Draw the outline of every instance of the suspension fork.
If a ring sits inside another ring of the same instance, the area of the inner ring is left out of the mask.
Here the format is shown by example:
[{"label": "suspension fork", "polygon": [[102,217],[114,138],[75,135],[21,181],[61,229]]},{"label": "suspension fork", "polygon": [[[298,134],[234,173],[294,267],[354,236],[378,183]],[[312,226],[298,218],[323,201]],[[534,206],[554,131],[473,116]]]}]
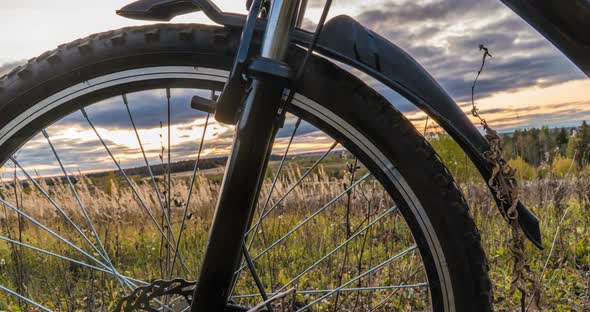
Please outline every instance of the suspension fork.
[{"label": "suspension fork", "polygon": [[[243,105],[243,109],[237,123],[235,137],[227,163],[222,185],[209,235],[209,239],[192,301],[191,311],[223,311],[231,292],[235,272],[240,262],[245,233],[250,225],[274,138],[280,124],[279,111],[284,85],[271,77],[258,76],[253,79]],[[289,42],[289,36],[294,26],[299,0],[273,0],[269,14],[261,50],[261,57],[267,60],[280,62],[284,60]]]}]

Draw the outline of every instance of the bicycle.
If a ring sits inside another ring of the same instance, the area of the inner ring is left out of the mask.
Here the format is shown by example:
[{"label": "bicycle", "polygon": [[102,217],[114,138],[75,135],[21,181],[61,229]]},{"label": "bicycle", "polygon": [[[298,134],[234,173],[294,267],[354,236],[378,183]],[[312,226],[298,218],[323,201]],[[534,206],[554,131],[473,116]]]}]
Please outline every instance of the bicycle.
[{"label": "bicycle", "polygon": [[[164,22],[179,14],[202,11],[220,26],[165,24],[126,28],[92,35],[49,51],[0,78],[0,159],[14,168],[13,181],[4,185],[15,194],[1,197],[7,220],[0,238],[13,246],[14,262],[22,264],[13,283],[22,293],[0,284],[3,291],[15,297],[23,305],[46,311],[55,310],[248,311],[256,304],[267,310],[393,310],[393,298],[413,309],[444,311],[492,311],[492,288],[479,235],[460,190],[438,156],[412,124],[382,96],[333,61],[339,61],[368,73],[422,108],[458,141],[487,180],[493,177],[493,165],[484,156],[490,145],[453,101],[419,64],[401,49],[344,15],[326,21],[331,2],[327,0],[316,30],[312,33],[300,29],[307,0],[248,0],[248,16],[222,12],[209,0],[139,0],[117,11],[120,16]],[[144,281],[155,272],[122,271],[117,265],[133,268],[101,235],[116,218],[98,222],[92,198],[114,198],[117,191],[102,192],[99,187],[87,188],[104,175],[71,172],[75,158],[81,165],[112,163],[111,183],[121,180],[119,194],[140,207],[160,245],[139,260],[147,271],[160,267],[159,280]],[[284,200],[323,166],[337,152],[349,161],[342,180],[347,184],[322,200],[321,209],[290,213]],[[214,215],[191,208],[191,198],[200,181],[209,126],[219,133],[235,133],[230,147],[217,148],[228,154],[222,184],[209,183],[219,191],[210,193],[209,202],[216,202]],[[172,131],[184,131],[171,123],[174,118],[197,122],[199,142],[189,149],[191,158],[189,180],[172,181]],[[297,131],[306,127],[329,137],[308,167],[301,167],[289,152],[297,138]],[[143,128],[157,109],[145,103],[157,98],[166,104],[166,128],[160,119],[161,165],[153,166],[154,147],[146,148],[145,134],[156,135]],[[78,129],[80,149],[84,149],[90,133],[103,154],[88,148],[84,161],[67,153],[57,130],[73,126],[72,119],[87,123],[86,131]],[[49,263],[74,279],[63,297],[45,272],[24,272],[30,252]],[[22,204],[25,190],[51,206],[64,228],[54,229]],[[54,178],[34,177],[29,171],[36,165],[22,157],[42,145],[53,159]],[[537,218],[518,201],[518,222],[532,243],[542,246]],[[49,251],[53,243],[46,239],[47,249],[31,244],[24,223],[34,226],[70,251]],[[133,149],[113,148],[119,117],[128,117],[126,134],[134,141]],[[273,220],[273,229],[281,227],[283,214],[292,227],[277,233],[265,233],[265,222]],[[133,151],[142,168],[125,168],[124,156]],[[183,232],[211,223],[208,238]],[[501,210],[514,203],[491,188]],[[388,195],[375,208],[368,191]],[[312,232],[321,230],[329,248],[316,243]],[[174,189],[184,188],[187,200],[172,200]],[[24,285],[30,281],[46,281],[46,290]],[[292,239],[295,253],[290,256],[284,245]],[[56,199],[66,193],[76,207]],[[317,256],[312,260],[291,258],[303,253]],[[272,269],[275,261],[288,267],[283,270]],[[293,168],[291,178],[281,171]],[[18,225],[8,222],[8,215],[17,220]],[[24,235],[17,240],[10,230]],[[271,151],[281,143],[281,153]],[[175,202],[181,212],[171,211]],[[359,204],[361,196],[367,197],[365,204]]]}]

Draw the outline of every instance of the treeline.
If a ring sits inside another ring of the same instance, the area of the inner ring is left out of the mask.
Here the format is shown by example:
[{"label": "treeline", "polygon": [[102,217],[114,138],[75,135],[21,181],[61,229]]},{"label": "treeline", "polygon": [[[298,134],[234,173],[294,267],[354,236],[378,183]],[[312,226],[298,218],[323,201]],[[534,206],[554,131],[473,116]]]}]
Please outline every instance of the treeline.
[{"label": "treeline", "polygon": [[[223,157],[201,158],[199,161],[199,169],[203,170],[213,168],[224,166],[228,158],[224,156]],[[190,171],[194,170],[195,160],[187,160],[183,161],[173,162],[170,165],[170,173],[176,173]],[[146,166],[138,166],[140,167],[125,168],[125,173],[129,176],[148,176],[148,171]],[[151,165],[150,166],[152,173],[156,176],[163,175],[168,173],[168,164],[166,163]],[[98,178],[113,174],[120,175],[118,171],[114,170],[112,171],[104,171],[86,174],[87,177],[94,178]]]},{"label": "treeline", "polygon": [[[551,129],[547,127],[518,130],[502,136],[504,158],[508,160],[510,165],[517,169],[518,176],[525,179],[531,179],[539,177],[556,176],[563,176],[569,174],[584,172],[590,174],[590,126],[584,121],[579,127]],[[428,136],[430,142],[457,180],[464,181],[479,176],[477,170],[462,150],[451,137],[446,134],[432,134]]]},{"label": "treeline", "polygon": [[504,155],[506,159],[516,159],[520,158],[529,164],[536,166],[552,163],[555,158],[567,158],[574,159],[579,166],[584,166],[590,163],[590,126],[584,121],[579,127],[550,129],[546,127],[521,130],[517,130],[511,134],[503,136],[503,143]]}]

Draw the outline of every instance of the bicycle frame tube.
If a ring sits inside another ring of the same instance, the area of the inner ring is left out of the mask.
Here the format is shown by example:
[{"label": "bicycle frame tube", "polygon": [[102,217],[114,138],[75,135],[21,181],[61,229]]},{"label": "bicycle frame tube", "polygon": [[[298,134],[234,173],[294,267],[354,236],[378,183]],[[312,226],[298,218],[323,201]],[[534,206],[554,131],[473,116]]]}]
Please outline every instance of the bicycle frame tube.
[{"label": "bicycle frame tube", "polygon": [[[245,232],[250,224],[275,134],[279,125],[278,110],[283,90],[283,85],[272,79],[254,79],[247,94],[241,115],[237,124],[235,138],[227,164],[209,236],[209,240],[192,301],[191,311],[223,311],[230,294],[235,271],[240,262]],[[273,0],[260,56],[281,62],[285,55],[291,32],[294,26],[299,0]]]}]

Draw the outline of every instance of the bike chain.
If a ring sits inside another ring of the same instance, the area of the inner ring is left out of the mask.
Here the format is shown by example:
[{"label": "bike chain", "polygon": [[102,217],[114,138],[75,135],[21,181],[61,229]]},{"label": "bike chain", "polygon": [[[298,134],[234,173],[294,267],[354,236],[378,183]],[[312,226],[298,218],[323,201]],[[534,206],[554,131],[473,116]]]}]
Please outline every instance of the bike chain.
[{"label": "bike chain", "polygon": [[471,112],[474,117],[478,118],[485,132],[485,137],[490,145],[490,150],[483,153],[484,158],[492,164],[492,174],[487,183],[490,188],[494,190],[495,195],[501,205],[502,216],[508,221],[511,229],[511,238],[509,243],[509,247],[514,261],[512,269],[512,278],[510,290],[512,295],[517,289],[521,294],[521,305],[523,311],[527,310],[525,301],[528,287],[527,282],[531,284],[532,301],[530,303],[531,311],[540,311],[541,288],[538,281],[535,277],[535,273],[531,270],[526,258],[524,239],[524,235],[518,221],[518,212],[516,208],[519,200],[519,188],[517,180],[515,176],[516,170],[510,166],[503,156],[502,149],[502,142],[501,138],[495,130],[490,127],[485,119],[479,114],[479,110],[475,104],[473,98],[473,91],[478,78],[482,71],[487,57],[492,57],[488,50],[485,46],[480,45],[479,49],[483,51],[482,63],[473,85],[472,92],[472,107]]},{"label": "bike chain", "polygon": [[158,279],[147,285],[138,287],[129,295],[121,299],[113,311],[114,312],[148,311],[153,312],[158,312],[162,310],[152,306],[151,301],[164,296],[176,295],[183,296],[190,306],[192,301],[192,297],[196,283],[195,281],[187,281],[181,278],[177,278],[172,280],[164,280]]}]

